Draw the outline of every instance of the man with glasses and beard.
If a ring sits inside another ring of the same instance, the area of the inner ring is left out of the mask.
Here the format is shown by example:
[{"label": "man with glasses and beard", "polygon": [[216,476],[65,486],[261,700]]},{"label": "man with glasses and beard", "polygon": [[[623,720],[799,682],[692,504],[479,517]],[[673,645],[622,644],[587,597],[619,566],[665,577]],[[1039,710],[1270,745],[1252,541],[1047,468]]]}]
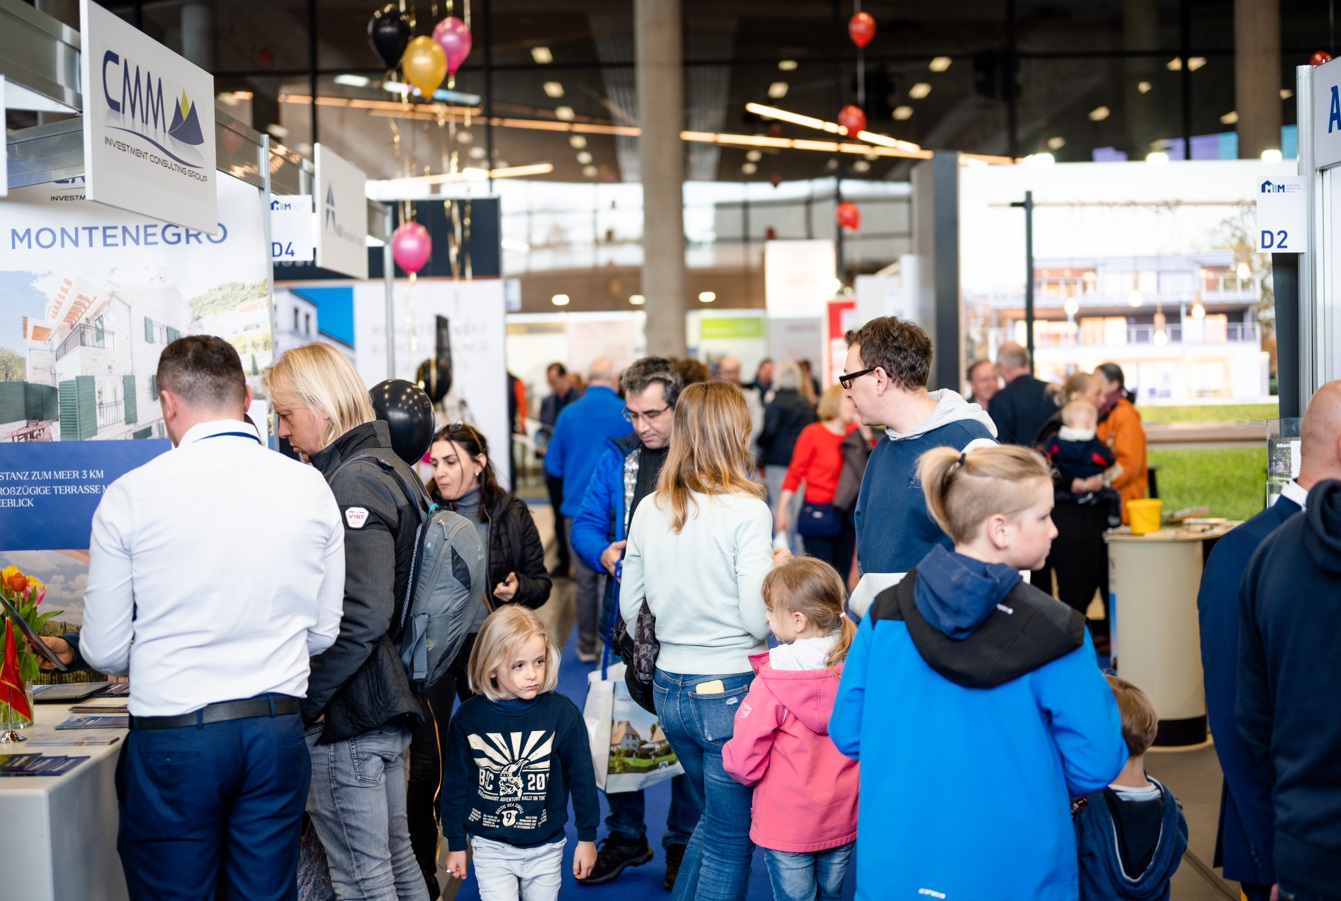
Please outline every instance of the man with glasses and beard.
[{"label": "man with glasses and beard", "polygon": [[[600,623],[602,637],[607,636],[618,609],[619,578],[616,566],[623,556],[628,526],[639,503],[653,493],[667,455],[673,419],[673,408],[683,386],[673,360],[660,357],[644,357],[625,370],[620,380],[625,396],[624,416],[633,424],[634,434],[608,440],[590,481],[571,531],[571,546],[582,562],[608,575]],[[610,811],[606,824],[611,833],[602,841],[593,871],[580,885],[595,885],[611,881],[627,867],[648,863],[654,854],[646,838],[644,791],[607,794]],[[701,802],[696,800],[684,774],[671,779],[672,795],[667,827],[662,839],[668,860],[664,886],[672,889],[685,848],[701,814]]]}]

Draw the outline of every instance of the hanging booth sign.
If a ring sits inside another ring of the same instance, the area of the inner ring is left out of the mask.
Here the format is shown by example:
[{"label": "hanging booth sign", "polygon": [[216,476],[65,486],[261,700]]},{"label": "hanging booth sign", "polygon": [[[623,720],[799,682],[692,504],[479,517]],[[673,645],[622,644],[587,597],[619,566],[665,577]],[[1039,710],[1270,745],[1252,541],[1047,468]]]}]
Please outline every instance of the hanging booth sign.
[{"label": "hanging booth sign", "polygon": [[269,211],[270,222],[271,258],[277,262],[310,262],[314,260],[315,247],[313,237],[313,208],[311,195],[272,195]]},{"label": "hanging booth sign", "polygon": [[1301,176],[1277,176],[1258,179],[1254,184],[1257,207],[1257,233],[1256,246],[1258,251],[1270,253],[1304,253],[1307,241],[1307,196],[1305,190],[1305,178]]},{"label": "hanging booth sign", "polygon": [[[7,167],[7,142],[0,143],[0,197],[7,195],[7,180],[8,176]],[[6,81],[4,76],[0,74],[0,135],[7,134],[6,119],[6,106],[5,97]]]},{"label": "hanging booth sign", "polygon": [[1318,168],[1326,168],[1341,162],[1341,63],[1335,60],[1312,69],[1314,114],[1314,165]]},{"label": "hanging booth sign", "polygon": [[318,202],[315,259],[319,267],[359,279],[368,279],[367,240],[367,203],[365,193],[366,175],[355,166],[337,155],[319,142],[314,150],[316,197]]},{"label": "hanging booth sign", "polygon": [[81,80],[83,88],[83,141],[87,199],[214,235],[218,235],[217,186],[213,77],[89,0],[81,0]]}]

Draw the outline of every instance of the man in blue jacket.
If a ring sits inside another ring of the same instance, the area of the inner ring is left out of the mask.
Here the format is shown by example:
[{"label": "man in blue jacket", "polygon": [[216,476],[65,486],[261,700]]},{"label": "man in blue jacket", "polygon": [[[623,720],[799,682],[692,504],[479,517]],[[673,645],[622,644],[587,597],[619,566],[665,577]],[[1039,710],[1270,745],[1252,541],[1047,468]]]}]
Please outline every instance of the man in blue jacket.
[{"label": "man in blue jacket", "polygon": [[[588,386],[583,396],[563,409],[559,415],[545,457],[545,469],[549,475],[563,479],[563,501],[559,512],[567,519],[570,545],[573,525],[598,459],[605,448],[607,439],[621,437],[630,433],[631,425],[625,414],[624,405],[615,392],[616,380],[614,362],[607,358],[598,358],[592,362],[588,376]],[[597,613],[600,597],[600,570],[578,558],[574,566],[576,584],[577,628],[577,655],[581,662],[594,662],[597,657]]]},{"label": "man in blue jacket", "polygon": [[[1198,601],[1208,715],[1224,777],[1219,827],[1214,865],[1223,865],[1225,878],[1239,882],[1248,901],[1266,901],[1277,878],[1275,839],[1281,798],[1277,800],[1274,814],[1272,792],[1276,777],[1269,762],[1252,746],[1261,740],[1240,732],[1235,710],[1242,708],[1238,694],[1239,654],[1245,643],[1260,653],[1261,635],[1241,634],[1241,628],[1255,633],[1258,626],[1248,624],[1246,607],[1241,609],[1240,592],[1257,594],[1256,586],[1243,576],[1250,564],[1260,576],[1266,563],[1253,554],[1288,523],[1295,532],[1308,531],[1295,514],[1309,511],[1312,487],[1327,480],[1341,478],[1341,381],[1333,381],[1320,388],[1307,406],[1301,430],[1300,470],[1297,478],[1286,486],[1275,504],[1223,537],[1214,548],[1203,575]],[[1310,565],[1285,562],[1281,551],[1276,551],[1268,575],[1276,578],[1300,608],[1300,616],[1315,625],[1328,616],[1299,599],[1323,599],[1301,581]],[[1259,613],[1265,617],[1273,610],[1265,599]],[[1260,726],[1264,712],[1256,708],[1254,722]],[[1257,708],[1262,699],[1259,695],[1247,703]]]},{"label": "man in blue jacket", "polygon": [[[618,608],[617,562],[622,558],[628,528],[638,504],[655,491],[656,483],[667,456],[675,404],[684,385],[671,359],[645,356],[626,369],[621,378],[628,418],[634,424],[634,433],[606,442],[571,531],[572,548],[583,563],[608,575],[600,622],[601,634],[607,640]],[[611,834],[601,842],[597,861],[589,877],[578,884],[593,885],[609,882],[629,866],[643,865],[654,857],[646,836],[644,792],[636,791],[606,795],[611,813],[605,822]],[[667,855],[666,889],[672,888],[687,844],[702,811],[702,798],[696,798],[685,775],[671,779],[672,795],[667,827],[662,839]]]},{"label": "man in blue jacket", "polygon": [[1214,865],[1224,867],[1224,878],[1239,882],[1248,901],[1267,901],[1275,878],[1272,854],[1271,774],[1260,766],[1235,725],[1235,716],[1239,637],[1239,590],[1248,561],[1265,538],[1304,508],[1308,490],[1322,479],[1341,478],[1341,382],[1335,381],[1323,386],[1312,398],[1305,412],[1299,476],[1285,487],[1275,503],[1217,541],[1205,568],[1198,597],[1201,647],[1209,723],[1224,776]]}]

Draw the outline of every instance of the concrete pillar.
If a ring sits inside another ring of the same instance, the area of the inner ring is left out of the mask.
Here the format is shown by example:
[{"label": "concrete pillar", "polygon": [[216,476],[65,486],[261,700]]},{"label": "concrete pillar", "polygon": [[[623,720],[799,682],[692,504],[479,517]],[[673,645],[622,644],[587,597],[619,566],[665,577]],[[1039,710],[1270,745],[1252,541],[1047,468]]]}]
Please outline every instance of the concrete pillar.
[{"label": "concrete pillar", "polygon": [[645,298],[647,351],[652,354],[681,358],[686,352],[685,316],[688,308],[686,280],[682,190],[684,174],[684,149],[680,136],[684,119],[684,103],[681,0],[634,0],[634,11],[637,95],[641,133],[639,148],[644,211],[642,289]]},{"label": "concrete pillar", "polygon": [[205,3],[186,3],[181,10],[181,29],[182,55],[196,65],[208,72],[212,72],[214,68],[214,45],[215,35],[213,6]]},{"label": "concrete pillar", "polygon": [[1235,44],[1235,108],[1238,115],[1237,129],[1239,157],[1243,159],[1258,159],[1264,150],[1281,148],[1280,131],[1282,123],[1281,102],[1279,95],[1281,84],[1281,41],[1279,0],[1235,0],[1234,10]]}]

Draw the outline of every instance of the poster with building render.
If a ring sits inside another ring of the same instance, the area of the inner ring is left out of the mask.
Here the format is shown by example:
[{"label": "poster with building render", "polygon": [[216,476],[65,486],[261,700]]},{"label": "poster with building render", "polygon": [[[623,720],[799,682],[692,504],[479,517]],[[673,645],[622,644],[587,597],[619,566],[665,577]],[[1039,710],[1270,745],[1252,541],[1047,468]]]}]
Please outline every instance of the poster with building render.
[{"label": "poster with building render", "polygon": [[[48,583],[48,602],[72,612],[66,619],[78,623],[82,606],[79,572],[93,512],[107,483],[170,447],[162,420],[155,374],[159,355],[167,344],[181,335],[214,334],[235,345],[254,387],[271,361],[272,343],[267,248],[259,189],[220,175],[218,233],[214,235],[147,218],[85,199],[82,179],[14,191],[0,203],[0,564],[24,560],[26,572]],[[17,552],[64,551],[61,555]]]}]

